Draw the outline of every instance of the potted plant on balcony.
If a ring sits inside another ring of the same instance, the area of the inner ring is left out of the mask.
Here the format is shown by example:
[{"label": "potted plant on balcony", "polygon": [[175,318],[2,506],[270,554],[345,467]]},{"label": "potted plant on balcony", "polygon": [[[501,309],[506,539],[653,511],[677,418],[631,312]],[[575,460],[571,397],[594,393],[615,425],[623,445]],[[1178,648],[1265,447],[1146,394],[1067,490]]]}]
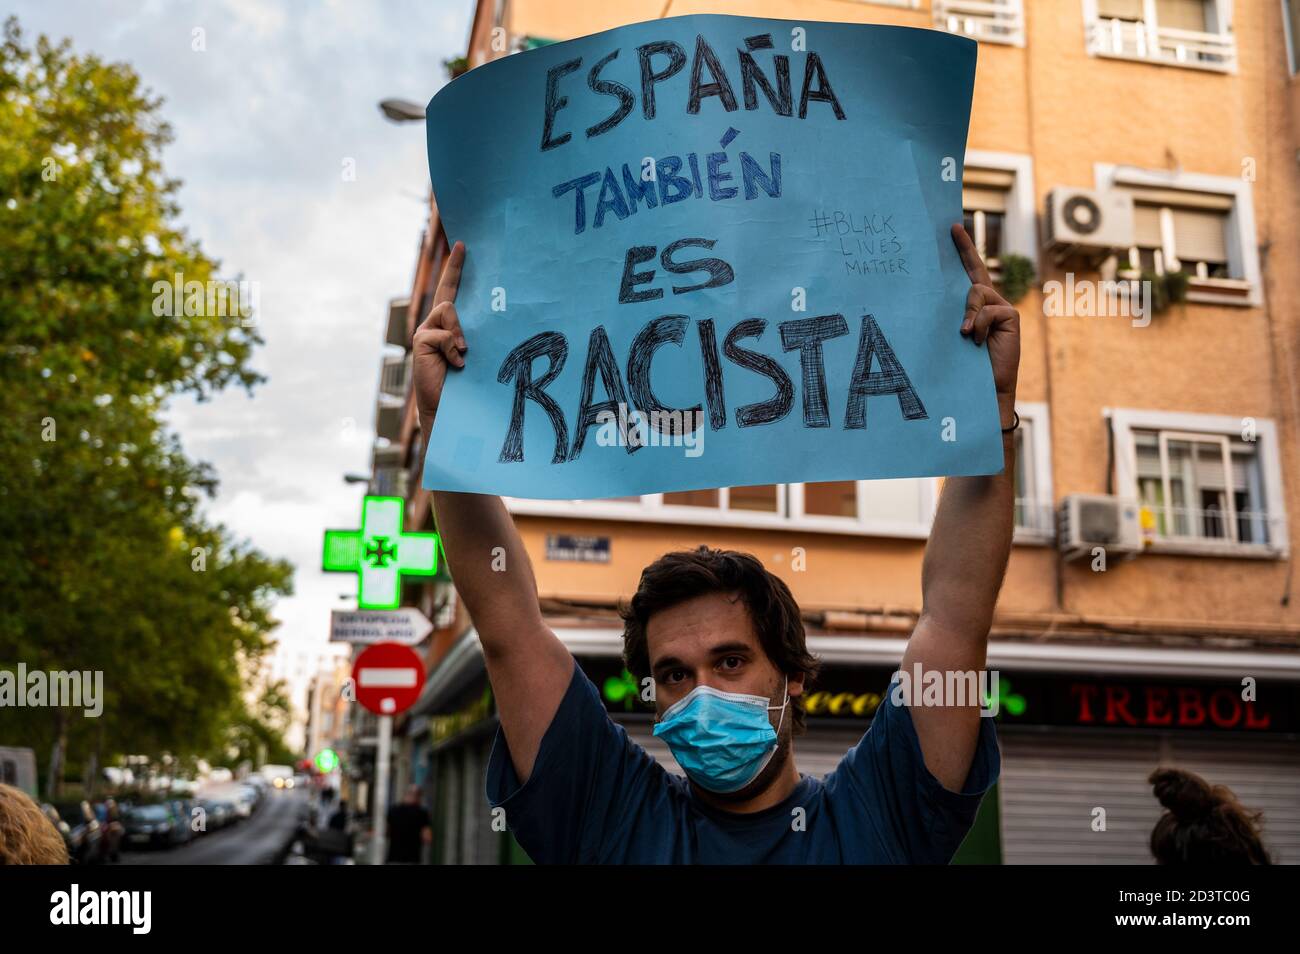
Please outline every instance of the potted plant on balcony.
[{"label": "potted plant on balcony", "polygon": [[999,278],[998,283],[1006,300],[1014,304],[1024,296],[1037,277],[1033,260],[1019,254],[1008,254],[1000,257]]}]

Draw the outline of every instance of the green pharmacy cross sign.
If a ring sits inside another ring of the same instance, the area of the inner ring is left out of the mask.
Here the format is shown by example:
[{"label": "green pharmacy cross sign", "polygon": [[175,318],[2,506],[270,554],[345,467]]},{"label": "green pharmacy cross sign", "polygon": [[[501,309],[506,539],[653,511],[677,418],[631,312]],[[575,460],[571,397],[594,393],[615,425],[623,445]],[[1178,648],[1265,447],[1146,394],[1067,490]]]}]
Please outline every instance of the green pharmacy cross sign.
[{"label": "green pharmacy cross sign", "polygon": [[400,606],[401,575],[433,576],[437,569],[438,536],[434,533],[402,533],[404,506],[403,498],[368,496],[364,498],[361,530],[326,530],[324,538],[323,570],[330,572],[349,572],[359,574],[359,609],[374,610],[396,609]]}]

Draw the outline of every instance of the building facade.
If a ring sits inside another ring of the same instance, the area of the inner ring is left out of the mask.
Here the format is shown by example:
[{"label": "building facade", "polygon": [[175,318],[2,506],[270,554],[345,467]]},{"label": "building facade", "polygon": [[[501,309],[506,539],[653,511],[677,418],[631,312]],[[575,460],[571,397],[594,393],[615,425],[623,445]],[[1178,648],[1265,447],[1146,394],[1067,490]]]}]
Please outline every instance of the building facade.
[{"label": "building facade", "polygon": [[[738,0],[499,0],[477,3],[465,66],[644,19],[698,13],[890,24],[959,32],[980,42],[962,192],[966,224],[1023,320],[1015,543],[991,636],[989,668],[998,671],[1003,775],[958,859],[1001,862],[1150,861],[1146,838],[1159,812],[1145,779],[1158,764],[1178,764],[1232,787],[1247,805],[1265,813],[1267,842],[1279,861],[1300,862],[1300,619],[1294,565],[1300,495],[1300,225],[1300,4],[1292,0]],[[892,480],[730,488],[597,501],[507,500],[532,559],[546,618],[603,691],[609,710],[650,752],[674,768],[622,668],[617,605],[634,592],[641,569],[668,550],[706,544],[752,552],[791,586],[826,671],[809,699],[809,732],[795,743],[800,770],[824,775],[865,729],[921,607],[921,559],[942,481]],[[524,860],[483,799],[483,773],[495,721],[475,632],[447,580],[408,590],[409,602],[443,614],[427,647],[430,681],[405,727],[405,772],[426,787],[438,829],[433,861],[486,863]],[[419,487],[422,451],[409,384],[409,336],[427,310],[449,247],[433,200],[410,295],[391,304],[377,428],[375,485],[407,498],[407,529],[433,529],[428,493]]]}]

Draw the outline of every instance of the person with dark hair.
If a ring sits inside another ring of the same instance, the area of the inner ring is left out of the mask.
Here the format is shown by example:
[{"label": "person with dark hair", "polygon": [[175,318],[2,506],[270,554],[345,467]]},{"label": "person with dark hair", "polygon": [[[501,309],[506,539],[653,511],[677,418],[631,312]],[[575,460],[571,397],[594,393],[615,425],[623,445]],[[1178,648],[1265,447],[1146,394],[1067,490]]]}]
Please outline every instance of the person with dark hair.
[{"label": "person with dark hair", "polygon": [[1235,794],[1224,785],[1212,785],[1199,775],[1175,767],[1155,770],[1149,779],[1157,799],[1165,809],[1152,830],[1150,844],[1154,859],[1161,865],[1211,864],[1220,865],[1271,865],[1271,859],[1263,844],[1261,832],[1262,813],[1252,812],[1242,805]]},{"label": "person with dark hair", "polygon": [[[432,496],[438,531],[455,582],[478,632],[500,719],[487,770],[487,798],[534,862],[551,863],[948,863],[971,826],[980,802],[1000,771],[993,720],[981,717],[978,691],[932,704],[902,684],[908,673],[976,678],[984,666],[993,611],[1010,550],[1013,529],[1015,397],[1020,347],[1018,312],[997,293],[974,244],[959,225],[951,234],[971,283],[963,316],[953,316],[952,332],[988,349],[1003,428],[1004,470],[994,475],[946,479],[922,566],[922,609],[896,677],[863,737],[824,780],[802,775],[795,768],[793,737],[803,725],[802,699],[816,672],[798,605],[787,585],[749,554],[705,548],[667,554],[646,568],[624,615],[625,662],[654,699],[657,737],[667,745],[686,777],[667,772],[608,717],[596,689],[542,617],[530,560],[507,509],[495,496],[435,491]],[[449,255],[431,309],[413,336],[415,388],[424,446],[428,446],[446,375],[465,366],[468,347],[454,305],[466,251],[458,241]]]},{"label": "person with dark hair", "polygon": [[387,864],[420,864],[423,846],[432,842],[432,820],[428,811],[421,803],[422,792],[419,785],[409,784],[402,801],[390,807],[387,816],[387,831],[388,835]]}]

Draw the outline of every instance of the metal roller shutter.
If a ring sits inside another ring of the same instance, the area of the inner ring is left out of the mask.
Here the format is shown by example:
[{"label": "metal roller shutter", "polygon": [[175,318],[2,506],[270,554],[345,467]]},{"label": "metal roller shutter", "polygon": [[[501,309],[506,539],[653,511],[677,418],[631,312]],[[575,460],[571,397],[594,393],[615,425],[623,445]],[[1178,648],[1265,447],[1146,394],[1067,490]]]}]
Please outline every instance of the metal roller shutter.
[{"label": "metal roller shutter", "polygon": [[[1269,740],[1207,740],[1164,735],[1098,737],[1095,733],[1040,733],[1001,731],[1003,759],[1000,799],[1004,863],[1109,863],[1150,864],[1149,835],[1161,811],[1146,780],[1157,765],[1170,765],[1196,772],[1212,783],[1228,785],[1249,809],[1265,812],[1265,842],[1277,862],[1300,863],[1300,749],[1292,743]],[[1106,810],[1106,831],[1092,831],[1093,811],[1100,806]]]}]

